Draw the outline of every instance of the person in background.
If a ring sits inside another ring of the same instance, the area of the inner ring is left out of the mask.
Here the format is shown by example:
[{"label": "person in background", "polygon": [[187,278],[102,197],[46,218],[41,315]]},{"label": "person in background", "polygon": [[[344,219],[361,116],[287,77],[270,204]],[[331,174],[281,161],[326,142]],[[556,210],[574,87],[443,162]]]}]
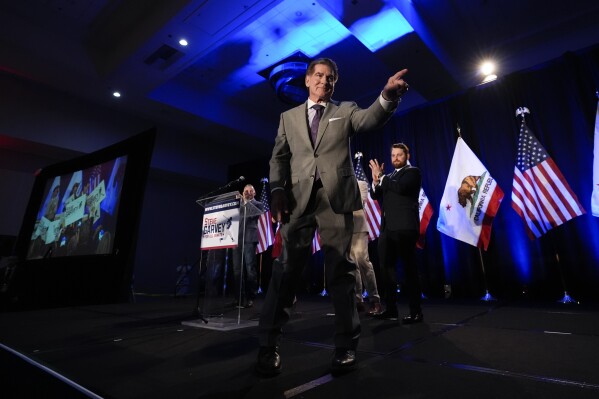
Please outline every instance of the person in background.
[{"label": "person in background", "polygon": [[396,264],[399,258],[404,269],[405,281],[405,289],[409,303],[409,314],[403,318],[403,324],[410,324],[423,322],[423,314],[421,308],[421,292],[416,261],[416,245],[419,235],[419,208],[418,201],[422,178],[419,168],[407,164],[410,157],[408,145],[401,143],[391,145],[391,159],[394,170],[390,175],[384,175],[384,163],[379,164],[376,159],[369,161],[373,179],[373,198],[382,200],[382,221],[378,247],[383,287],[382,291],[386,309],[375,317],[387,320],[398,320]]},{"label": "person in background", "polygon": [[238,302],[238,306],[245,308],[249,308],[253,306],[253,302],[255,298],[258,284],[257,280],[256,261],[256,249],[259,238],[258,235],[257,222],[260,215],[250,216],[246,216],[244,224],[244,216],[249,214],[254,207],[261,211],[265,211],[263,204],[255,199],[255,189],[250,183],[244,187],[242,197],[242,202],[240,206],[240,221],[237,247],[233,248],[233,266],[235,285],[234,291]]},{"label": "person in background", "polygon": [[[380,297],[378,292],[376,278],[373,266],[369,258],[368,245],[368,227],[365,215],[364,208],[353,212],[353,217],[354,227],[351,246],[350,257],[352,261],[356,264],[358,272],[356,276],[356,294],[357,308],[359,312],[365,311],[365,308],[362,293],[364,286],[368,294],[370,305],[367,314],[370,316],[381,313]],[[358,185],[360,190],[363,206],[368,198],[368,183],[365,181],[358,180]]]}]

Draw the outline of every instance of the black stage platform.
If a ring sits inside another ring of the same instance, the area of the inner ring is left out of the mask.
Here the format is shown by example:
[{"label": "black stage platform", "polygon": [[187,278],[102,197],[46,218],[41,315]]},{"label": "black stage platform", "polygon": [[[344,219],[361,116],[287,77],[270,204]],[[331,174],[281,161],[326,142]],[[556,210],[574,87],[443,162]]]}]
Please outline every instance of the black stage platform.
[{"label": "black stage platform", "polygon": [[[359,368],[346,376],[332,377],[328,369],[332,352],[332,309],[329,298],[307,296],[299,299],[291,322],[287,326],[281,350],[283,373],[275,378],[259,378],[252,372],[257,353],[256,327],[225,331],[190,327],[182,323],[194,319],[195,298],[137,299],[137,303],[0,313],[0,397],[5,398],[224,398],[498,398],[599,398],[599,308],[583,304],[494,302],[446,300],[424,300],[425,323],[409,326],[362,317],[363,332],[358,352]],[[241,320],[257,320],[261,305],[259,300],[253,308],[242,310]],[[230,308],[225,317],[237,317],[237,310]],[[400,303],[400,313],[407,308]]]}]

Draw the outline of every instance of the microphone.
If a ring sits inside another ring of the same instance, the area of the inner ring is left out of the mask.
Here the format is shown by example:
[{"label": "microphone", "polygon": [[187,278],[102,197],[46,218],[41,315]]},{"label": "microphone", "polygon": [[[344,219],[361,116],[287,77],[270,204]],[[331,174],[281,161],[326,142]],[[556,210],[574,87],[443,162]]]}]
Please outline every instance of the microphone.
[{"label": "microphone", "polygon": [[239,178],[228,183],[225,187],[230,187],[239,183],[243,182],[245,179],[245,177],[244,176],[240,176]]},{"label": "microphone", "polygon": [[222,193],[225,190],[229,189],[233,186],[245,181],[245,177],[244,176],[240,176],[239,178],[230,182],[225,185],[218,188],[202,196],[195,201],[197,202],[207,198],[214,195]]}]

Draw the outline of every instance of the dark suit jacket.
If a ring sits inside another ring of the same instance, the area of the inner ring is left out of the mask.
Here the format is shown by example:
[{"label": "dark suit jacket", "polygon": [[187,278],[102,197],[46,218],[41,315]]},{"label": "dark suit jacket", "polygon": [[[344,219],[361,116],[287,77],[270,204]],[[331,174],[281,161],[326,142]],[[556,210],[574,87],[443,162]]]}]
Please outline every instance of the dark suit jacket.
[{"label": "dark suit jacket", "polygon": [[[244,208],[248,205],[243,203],[243,199],[240,208],[240,222],[239,227],[238,242],[240,242],[243,238],[245,243],[257,243],[259,240],[258,235],[257,222],[259,218],[259,215],[255,216],[247,216],[245,227],[245,236],[243,236],[243,226]],[[264,211],[264,205],[260,202],[254,199],[249,202],[262,211]],[[250,208],[248,208],[247,213],[250,214]]]},{"label": "dark suit jacket", "polygon": [[397,173],[392,178],[388,175],[383,179],[381,184],[375,187],[372,197],[376,199],[382,199],[382,209],[383,213],[382,222],[382,230],[415,230],[419,231],[419,211],[418,200],[422,179],[420,170],[416,167],[408,165]]},{"label": "dark suit jacket", "polygon": [[309,200],[314,182],[316,167],[318,169],[322,184],[330,201],[332,209],[337,213],[348,213],[361,208],[362,203],[350,153],[350,138],[357,133],[371,131],[380,127],[390,119],[394,111],[386,112],[377,98],[368,109],[360,109],[355,102],[342,102],[330,101],[324,111],[320,121],[317,139],[314,148],[311,143],[307,112],[307,102],[281,114],[279,127],[270,163],[270,185],[272,190],[284,188],[287,192],[291,217],[301,217]]}]

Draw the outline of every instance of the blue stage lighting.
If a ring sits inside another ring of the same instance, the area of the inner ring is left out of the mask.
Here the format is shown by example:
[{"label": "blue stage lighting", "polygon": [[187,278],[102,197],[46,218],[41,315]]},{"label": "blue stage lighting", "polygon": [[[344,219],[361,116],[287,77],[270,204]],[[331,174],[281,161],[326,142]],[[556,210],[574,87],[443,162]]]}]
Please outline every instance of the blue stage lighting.
[{"label": "blue stage lighting", "polygon": [[350,32],[368,48],[371,52],[375,52],[390,43],[407,34],[413,32],[413,28],[396,8],[387,6],[374,16],[361,19],[356,22],[349,28]]},{"label": "blue stage lighting", "polygon": [[299,51],[311,58],[318,55],[328,48],[340,42],[353,34],[359,40],[369,49],[374,52],[402,36],[414,30],[397,9],[391,6],[385,6],[378,14],[358,20],[349,28],[343,25],[334,15],[314,1],[310,2],[308,6],[302,2],[286,0],[271,9],[231,37],[228,43],[243,42],[251,42],[251,56],[245,65],[232,72],[224,87],[219,88],[227,92],[234,92],[240,90],[240,81],[245,88],[265,81],[256,73]]}]

